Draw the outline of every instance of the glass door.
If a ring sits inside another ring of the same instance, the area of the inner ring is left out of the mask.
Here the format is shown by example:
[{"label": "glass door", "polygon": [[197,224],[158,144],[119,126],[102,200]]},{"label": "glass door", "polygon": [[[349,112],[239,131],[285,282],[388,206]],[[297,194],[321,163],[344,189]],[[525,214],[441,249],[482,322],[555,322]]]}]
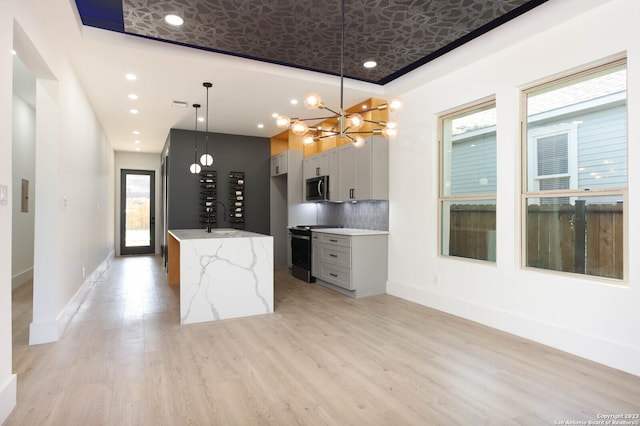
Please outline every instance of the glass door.
[{"label": "glass door", "polygon": [[155,171],[129,170],[122,169],[121,174],[121,200],[120,249],[121,255],[140,254],[148,254],[155,253]]}]

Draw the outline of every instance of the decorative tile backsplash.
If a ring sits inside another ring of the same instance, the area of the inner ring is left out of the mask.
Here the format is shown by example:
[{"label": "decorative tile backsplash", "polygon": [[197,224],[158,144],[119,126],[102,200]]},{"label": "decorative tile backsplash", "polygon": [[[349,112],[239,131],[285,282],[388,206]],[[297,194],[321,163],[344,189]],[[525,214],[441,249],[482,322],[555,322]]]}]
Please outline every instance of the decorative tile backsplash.
[{"label": "decorative tile backsplash", "polygon": [[352,203],[318,203],[317,212],[317,224],[340,225],[347,228],[365,229],[387,231],[389,226],[389,201],[364,201]]}]

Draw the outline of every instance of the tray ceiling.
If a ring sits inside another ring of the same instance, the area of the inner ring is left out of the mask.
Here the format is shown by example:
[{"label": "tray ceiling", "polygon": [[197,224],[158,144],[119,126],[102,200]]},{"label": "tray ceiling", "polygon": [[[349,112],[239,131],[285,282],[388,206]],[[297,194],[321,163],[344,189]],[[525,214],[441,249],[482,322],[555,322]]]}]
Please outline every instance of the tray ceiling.
[{"label": "tray ceiling", "polygon": [[[167,1],[149,0],[75,0],[84,25],[100,28],[186,46],[335,75],[340,75],[341,0],[174,0]],[[380,84],[384,84],[436,58],[545,2],[547,0],[345,0],[345,50],[344,77]],[[163,17],[168,13],[181,15],[186,21],[181,27],[172,27],[164,22]],[[378,65],[370,70],[361,65],[368,60],[375,60]]]}]

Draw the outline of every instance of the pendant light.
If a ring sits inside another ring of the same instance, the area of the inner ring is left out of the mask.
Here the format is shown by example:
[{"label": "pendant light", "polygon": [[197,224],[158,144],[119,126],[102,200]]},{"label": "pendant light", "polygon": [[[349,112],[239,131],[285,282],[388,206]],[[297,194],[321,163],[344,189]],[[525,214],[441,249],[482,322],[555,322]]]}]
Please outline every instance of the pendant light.
[{"label": "pendant light", "polygon": [[208,82],[204,82],[203,85],[206,89],[206,107],[205,128],[206,126],[205,133],[205,153],[200,157],[200,162],[204,167],[212,166],[214,161],[213,157],[208,151],[208,139],[209,135],[208,131],[209,115],[209,90],[212,86],[212,83]]},{"label": "pendant light", "polygon": [[199,104],[193,104],[195,111],[195,133],[194,156],[194,162],[190,166],[190,172],[193,174],[199,174],[201,170],[201,166],[198,162],[197,153],[198,131],[198,110],[201,105]]}]

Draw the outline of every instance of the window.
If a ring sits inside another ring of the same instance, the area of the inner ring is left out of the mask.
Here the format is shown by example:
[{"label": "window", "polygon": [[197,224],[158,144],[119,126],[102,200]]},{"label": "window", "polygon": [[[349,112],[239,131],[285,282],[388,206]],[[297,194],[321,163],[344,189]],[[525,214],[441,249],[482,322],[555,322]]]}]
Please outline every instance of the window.
[{"label": "window", "polygon": [[528,89],[523,92],[525,103],[525,131],[523,135],[523,151],[526,177],[523,181],[524,241],[524,263],[529,267],[617,279],[624,279],[624,209],[627,193],[627,128],[626,61],[618,61]]},{"label": "window", "polygon": [[489,261],[495,261],[496,241],[496,116],[495,101],[491,100],[441,116],[439,120],[440,148],[440,223],[441,227],[440,250],[441,255]]}]

